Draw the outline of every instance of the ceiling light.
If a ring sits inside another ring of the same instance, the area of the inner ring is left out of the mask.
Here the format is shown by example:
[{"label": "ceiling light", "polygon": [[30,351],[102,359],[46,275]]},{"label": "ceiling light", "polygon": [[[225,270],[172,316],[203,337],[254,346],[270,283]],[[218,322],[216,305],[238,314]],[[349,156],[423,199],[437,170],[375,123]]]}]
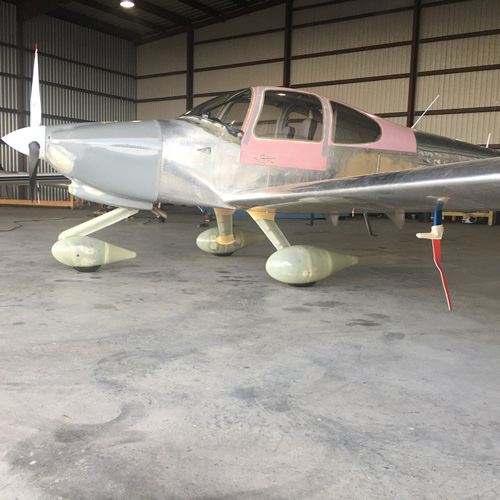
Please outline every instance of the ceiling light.
[{"label": "ceiling light", "polygon": [[121,6],[125,8],[131,8],[135,5],[133,1],[127,0],[122,0],[120,3]]}]

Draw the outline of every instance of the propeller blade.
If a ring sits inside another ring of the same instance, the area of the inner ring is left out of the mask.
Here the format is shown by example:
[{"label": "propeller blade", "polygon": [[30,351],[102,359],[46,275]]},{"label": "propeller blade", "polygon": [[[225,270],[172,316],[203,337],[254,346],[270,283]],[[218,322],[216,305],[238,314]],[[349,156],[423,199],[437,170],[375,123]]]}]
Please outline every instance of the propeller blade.
[{"label": "propeller blade", "polygon": [[34,201],[35,197],[36,190],[37,174],[40,161],[39,156],[40,149],[40,145],[35,141],[29,142],[29,148],[28,169],[30,181],[29,182],[30,189],[32,201]]},{"label": "propeller blade", "polygon": [[32,87],[30,106],[30,123],[31,127],[37,126],[41,125],[41,105],[40,88],[39,81],[38,58],[38,52],[37,45],[35,45],[35,55],[33,72]]}]

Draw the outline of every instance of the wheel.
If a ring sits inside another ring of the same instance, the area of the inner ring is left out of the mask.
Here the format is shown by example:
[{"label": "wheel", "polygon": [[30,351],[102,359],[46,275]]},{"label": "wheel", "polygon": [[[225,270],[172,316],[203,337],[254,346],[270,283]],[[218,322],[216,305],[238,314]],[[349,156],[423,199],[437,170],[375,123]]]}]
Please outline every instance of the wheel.
[{"label": "wheel", "polygon": [[101,266],[99,265],[95,266],[85,267],[74,267],[75,270],[82,273],[89,273],[97,271]]}]

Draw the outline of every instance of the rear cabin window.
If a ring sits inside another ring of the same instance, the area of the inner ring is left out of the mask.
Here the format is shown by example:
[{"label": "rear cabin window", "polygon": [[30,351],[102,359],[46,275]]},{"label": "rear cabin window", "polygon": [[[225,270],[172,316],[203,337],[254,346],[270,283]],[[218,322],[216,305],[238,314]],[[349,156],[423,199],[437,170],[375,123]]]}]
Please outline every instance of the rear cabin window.
[{"label": "rear cabin window", "polygon": [[312,95],[286,91],[272,90],[266,91],[262,108],[254,129],[255,136],[261,138],[303,141],[321,141],[323,136],[323,111],[321,101]]},{"label": "rear cabin window", "polygon": [[332,112],[332,142],[339,144],[356,144],[373,143],[380,139],[381,135],[381,129],[377,122],[365,115],[353,109],[338,103],[330,101]]}]

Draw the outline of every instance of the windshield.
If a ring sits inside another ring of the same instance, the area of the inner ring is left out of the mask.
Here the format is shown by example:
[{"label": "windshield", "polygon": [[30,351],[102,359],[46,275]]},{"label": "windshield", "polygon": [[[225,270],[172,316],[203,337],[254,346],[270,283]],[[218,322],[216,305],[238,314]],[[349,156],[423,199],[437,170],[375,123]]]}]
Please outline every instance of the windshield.
[{"label": "windshield", "polygon": [[241,129],[245,120],[249,107],[252,94],[250,88],[238,91],[226,93],[213,99],[201,104],[184,114],[183,116],[197,116],[220,122],[232,128]]}]

